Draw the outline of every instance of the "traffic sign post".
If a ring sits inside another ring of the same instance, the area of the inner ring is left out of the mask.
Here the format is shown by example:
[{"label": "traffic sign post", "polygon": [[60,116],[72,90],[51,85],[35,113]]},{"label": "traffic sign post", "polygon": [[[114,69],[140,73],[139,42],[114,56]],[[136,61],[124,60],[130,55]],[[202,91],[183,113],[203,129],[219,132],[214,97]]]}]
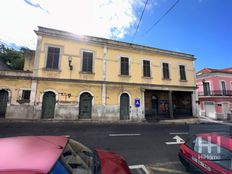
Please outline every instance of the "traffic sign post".
[{"label": "traffic sign post", "polygon": [[139,98],[135,98],[134,103],[135,103],[135,107],[138,107],[136,108],[140,107],[140,99]]}]

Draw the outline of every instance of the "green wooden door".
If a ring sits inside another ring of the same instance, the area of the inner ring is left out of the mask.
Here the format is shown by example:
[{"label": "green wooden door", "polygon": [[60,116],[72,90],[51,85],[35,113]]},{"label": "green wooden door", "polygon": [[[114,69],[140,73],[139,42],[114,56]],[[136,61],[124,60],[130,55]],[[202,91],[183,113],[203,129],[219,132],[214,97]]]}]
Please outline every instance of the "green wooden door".
[{"label": "green wooden door", "polygon": [[128,94],[124,93],[120,96],[120,119],[123,120],[128,120],[129,118],[129,98]]},{"label": "green wooden door", "polygon": [[83,93],[83,95],[82,93],[80,97],[79,112],[79,118],[82,119],[87,119],[91,118],[92,108],[92,96],[88,93]]},{"label": "green wooden door", "polygon": [[0,118],[5,118],[6,111],[8,98],[8,92],[5,90],[0,90]]},{"label": "green wooden door", "polygon": [[42,118],[46,119],[53,118],[54,118],[55,107],[56,101],[56,95],[52,92],[45,92],[43,96],[42,109]]}]

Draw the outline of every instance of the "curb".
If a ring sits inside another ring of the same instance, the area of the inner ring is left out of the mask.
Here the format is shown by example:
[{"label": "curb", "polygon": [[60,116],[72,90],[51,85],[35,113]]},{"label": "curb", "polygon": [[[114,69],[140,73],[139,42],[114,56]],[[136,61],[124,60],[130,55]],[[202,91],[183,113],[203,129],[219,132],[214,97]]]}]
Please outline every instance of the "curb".
[{"label": "curb", "polygon": [[113,121],[107,120],[56,120],[52,119],[46,120],[37,120],[39,119],[34,120],[30,119],[31,120],[25,119],[0,119],[0,123],[67,123],[86,124],[155,124],[159,125],[159,124],[163,125],[168,124],[197,124],[201,122],[201,120],[200,119],[195,117],[196,118],[178,119],[174,119],[160,120],[154,121],[138,120],[140,121],[132,120]]}]

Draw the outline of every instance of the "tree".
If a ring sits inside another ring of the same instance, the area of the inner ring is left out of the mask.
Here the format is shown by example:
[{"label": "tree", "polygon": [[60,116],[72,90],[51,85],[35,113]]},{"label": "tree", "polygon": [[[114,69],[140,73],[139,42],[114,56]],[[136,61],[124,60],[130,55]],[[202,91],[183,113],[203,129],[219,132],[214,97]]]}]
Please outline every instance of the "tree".
[{"label": "tree", "polygon": [[19,70],[23,70],[24,62],[24,51],[28,48],[23,48],[23,47],[18,51],[11,48],[6,47],[4,44],[1,44],[0,47],[0,59],[12,69]]}]

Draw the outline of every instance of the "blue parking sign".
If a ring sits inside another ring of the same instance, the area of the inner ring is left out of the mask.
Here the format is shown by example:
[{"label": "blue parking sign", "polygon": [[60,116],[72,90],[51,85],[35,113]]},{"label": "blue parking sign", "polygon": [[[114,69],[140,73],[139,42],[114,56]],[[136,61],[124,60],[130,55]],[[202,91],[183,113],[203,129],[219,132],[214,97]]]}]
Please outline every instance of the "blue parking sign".
[{"label": "blue parking sign", "polygon": [[136,98],[134,102],[135,102],[135,107],[140,107],[140,99],[138,98]]}]

